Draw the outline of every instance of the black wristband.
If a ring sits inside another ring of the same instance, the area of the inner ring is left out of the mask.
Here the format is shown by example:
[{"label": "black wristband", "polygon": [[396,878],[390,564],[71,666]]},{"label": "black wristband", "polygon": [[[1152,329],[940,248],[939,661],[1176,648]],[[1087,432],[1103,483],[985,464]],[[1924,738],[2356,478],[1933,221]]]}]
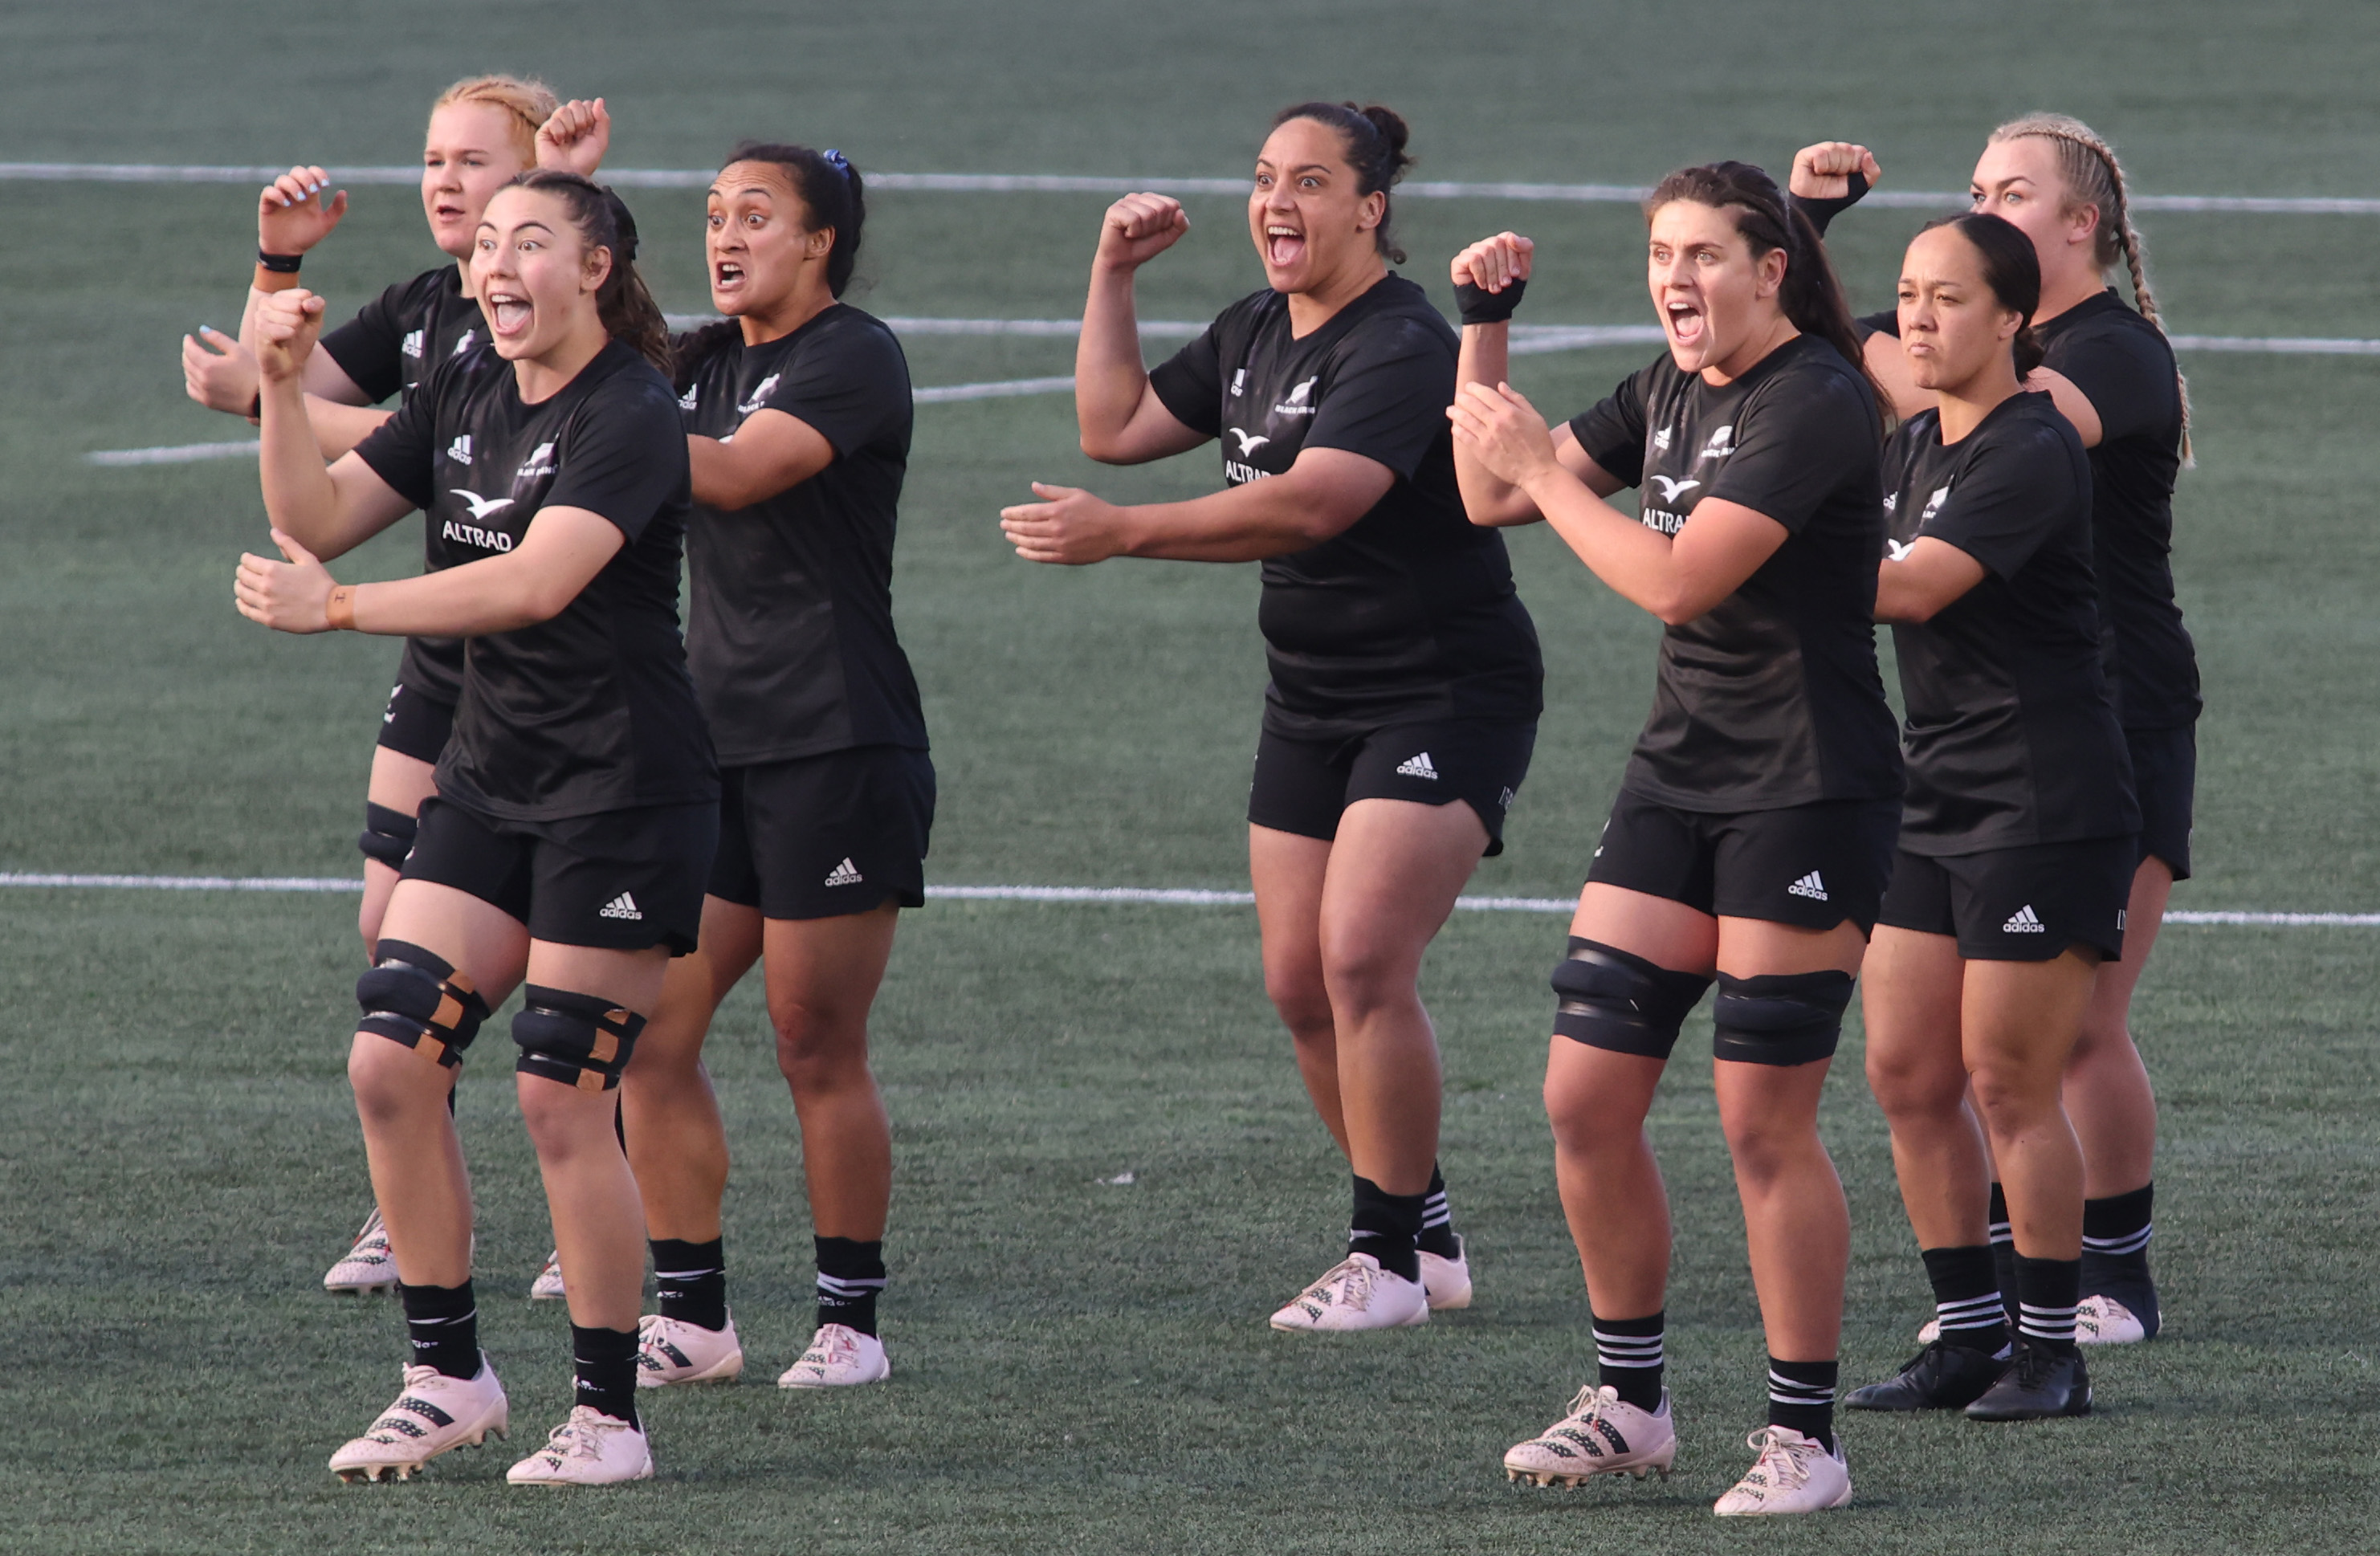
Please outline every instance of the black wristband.
[{"label": "black wristband", "polygon": [[1456,285],[1455,294],[1460,320],[1463,325],[1487,324],[1506,322],[1513,315],[1525,289],[1526,280],[1518,278],[1509,281],[1500,292],[1490,292],[1470,282]]},{"label": "black wristband", "polygon": [[251,405],[248,411],[247,416],[251,422],[261,421],[261,394],[260,389],[252,401]]},{"label": "black wristband", "polygon": [[1864,173],[1853,171],[1847,176],[1848,192],[1845,196],[1826,198],[1789,196],[1790,203],[1806,215],[1820,237],[1824,237],[1833,218],[1859,202],[1869,190],[1870,186]]},{"label": "black wristband", "polygon": [[278,274],[296,274],[299,272],[303,255],[285,255],[270,253],[260,249],[258,256],[258,263],[262,269]]}]

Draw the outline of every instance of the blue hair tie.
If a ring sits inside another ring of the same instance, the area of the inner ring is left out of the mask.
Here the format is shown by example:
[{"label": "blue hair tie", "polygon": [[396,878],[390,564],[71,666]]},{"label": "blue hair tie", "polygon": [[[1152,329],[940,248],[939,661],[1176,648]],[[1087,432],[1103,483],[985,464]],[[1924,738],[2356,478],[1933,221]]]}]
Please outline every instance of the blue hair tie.
[{"label": "blue hair tie", "polygon": [[838,149],[829,148],[820,153],[824,160],[848,180],[852,174],[852,167],[848,159]]}]

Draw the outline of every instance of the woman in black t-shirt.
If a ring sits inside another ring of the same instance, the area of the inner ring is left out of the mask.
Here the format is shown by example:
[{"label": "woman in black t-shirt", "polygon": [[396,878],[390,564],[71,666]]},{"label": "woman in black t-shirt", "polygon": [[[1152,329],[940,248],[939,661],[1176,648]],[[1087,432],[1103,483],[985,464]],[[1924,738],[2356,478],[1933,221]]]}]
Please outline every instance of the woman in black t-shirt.
[{"label": "woman in black t-shirt", "polygon": [[1077,356],[1076,393],[1084,451],[1106,463],[1144,463],[1221,438],[1226,492],[1184,503],[1116,508],[1084,492],[1036,484],[1040,502],[1003,510],[1003,529],[1026,560],[1076,565],[1122,555],[1263,564],[1260,619],[1270,673],[1249,808],[1250,857],[1269,992],[1289,1029],[1308,1094],[1354,1171],[1349,1256],[1272,1316],[1276,1329],[1359,1330],[1412,1324],[1471,1300],[1468,1270],[1435,1163],[1441,1095],[1435,1036],[1416,991],[1420,959],[1483,854],[1499,852],[1505,816],[1524,776],[1541,701],[1542,661],[1500,537],[1469,527],[1460,506],[1443,409],[1452,391],[1456,340],[1415,285],[1388,271],[1390,188],[1406,164],[1404,122],[1387,109],[1311,102],[1283,111],[1259,153],[1246,214],[1269,286],[1226,310],[1200,337],[1151,374],[1143,370],[1133,305],[1134,274],[1188,228],[1176,201],[1136,193],[1111,206],[1101,232]]},{"label": "woman in black t-shirt", "polygon": [[727,1307],[720,1208],[729,1163],[723,1126],[700,1056],[716,1006],[757,962],[763,969],[781,1067],[794,1094],[816,1235],[820,1327],[805,1353],[778,1380],[789,1388],[874,1383],[890,1372],[875,1323],[891,1180],[891,1128],[868,1063],[868,1015],[890,958],[899,909],[919,906],[935,787],[918,689],[894,632],[890,589],[897,512],[913,425],[908,374],[900,345],[880,321],[837,300],[852,277],[865,213],[861,176],[839,152],[747,142],[732,154],[709,193],[707,255],[713,302],[729,318],[674,342],[679,406],[692,460],[688,661],[722,768],[722,838],[704,904],[701,950],[675,964],[623,1088],[625,1135],[647,1210],[661,1311],[641,1322],[640,1375],[648,1386],[727,1380],[740,1372],[744,1354]]},{"label": "woman in black t-shirt", "polygon": [[[324,457],[337,458],[389,417],[378,404],[409,392],[431,369],[487,340],[486,323],[467,280],[473,238],[489,197],[521,172],[540,164],[591,176],[607,147],[610,125],[602,102],[560,103],[541,82],[486,75],[455,82],[431,106],[422,156],[421,200],[431,239],[452,261],[390,286],[343,326],[326,332],[302,370],[308,410]],[[359,848],[366,857],[358,926],[370,959],[389,895],[416,833],[419,803],[434,792],[432,771],[451,731],[462,675],[462,646],[455,639],[409,638],[377,734]],[[259,258],[237,340],[207,328],[182,343],[186,388],[191,398],[219,410],[253,418],[261,405],[257,360],[245,343],[253,340],[257,308],[267,296],[298,286],[301,259],[334,231],[346,210],[346,191],[321,200],[331,180],[321,166],[298,166],[264,188],[258,203]],[[323,1282],[332,1292],[370,1292],[393,1288],[397,1275],[376,1210]],[[427,533],[427,566],[432,570],[457,559],[431,525]],[[561,1295],[557,1278],[536,1295]]]},{"label": "woman in black t-shirt", "polygon": [[[1815,1126],[1821,1089],[1890,863],[1901,779],[1869,619],[1883,538],[1878,504],[1878,412],[1846,308],[1815,236],[1759,168],[1730,162],[1675,173],[1648,198],[1648,282],[1670,349],[1599,405],[1554,432],[1504,383],[1509,319],[1533,261],[1530,241],[1507,232],[1465,249],[1453,263],[1466,328],[1454,422],[1458,472],[1473,522],[1490,526],[1546,520],[1605,583],[1665,622],[1654,707],[1592,864],[1554,985],[1560,998],[1545,1086],[1563,1203],[1586,1275],[1600,1371],[1561,1422],[1507,1454],[1508,1474],[1542,1483],[1668,1467],[1676,1450],[1663,1377],[1663,1312],[1670,1242],[1663,1186],[1643,1124],[1683,1018],[1717,977],[1715,1089],[1737,1177],[1769,1350],[1769,1417],[1754,1470],[1716,1505],[1721,1514],[1796,1513],[1843,1505],[1852,1489],[1831,1421],[1849,1227],[1845,1199]],[[1640,517],[1604,500],[1626,484],[1644,487]]]},{"label": "woman in black t-shirt", "polygon": [[[2143,820],[2128,909],[2128,955],[2103,965],[2067,1075],[2066,1102],[2082,1143],[2087,1188],[2079,1336],[2084,1343],[2129,1343],[2155,1337],[2162,1321],[2150,1267],[2156,1113],[2154,1089],[2129,1029],[2129,1008],[2176,882],[2189,878],[2195,772],[2194,724],[2202,706],[2195,651],[2177,602],[2171,565],[2173,490],[2189,446],[2189,402],[2147,279],[2143,239],[2131,222],[2125,174],[2112,148],[2086,125],[2066,115],[2033,114],[1994,129],[1970,181],[1974,207],[2006,218],[2034,240],[2043,289],[2034,328],[2044,357],[2027,384],[2049,392],[2088,449],[2093,488],[2092,547],[2109,682],[2131,760]],[[1850,171],[1875,172],[1875,159],[1858,145],[1822,143],[1796,157],[1794,191],[1827,208],[1851,203]],[[1866,345],[1870,365],[1911,413],[1918,409],[1889,311],[1862,322],[1878,327]],[[2106,280],[2119,262],[2128,274],[2137,311]],[[1995,1246],[2006,1258],[2006,1216],[1995,1206]]]},{"label": "woman in black t-shirt", "polygon": [[[527,978],[525,1007],[514,1021],[519,1103],[537,1149],[568,1285],[578,1404],[545,1447],[512,1468],[515,1484],[596,1484],[650,1477],[652,1464],[636,1408],[636,1331],[645,1254],[638,1194],[613,1129],[615,1088],[673,956],[695,949],[704,869],[717,839],[717,774],[678,636],[676,596],[688,482],[660,315],[633,269],[633,228],[613,196],[573,174],[528,173],[488,201],[471,271],[501,364],[443,363],[395,417],[326,469],[306,420],[301,377],[323,305],[303,290],[279,294],[260,310],[264,495],[286,564],[243,557],[237,591],[243,613],[279,630],[447,635],[468,640],[457,720],[358,998],[363,1013],[348,1058],[373,1179],[396,1259],[414,1359],[396,1404],[330,1462],[343,1479],[399,1475],[508,1424],[504,1395],[476,1340],[470,1193],[447,1103],[453,1075],[480,1024]],[[476,559],[411,579],[343,588],[314,557],[339,555],[417,508]]]}]

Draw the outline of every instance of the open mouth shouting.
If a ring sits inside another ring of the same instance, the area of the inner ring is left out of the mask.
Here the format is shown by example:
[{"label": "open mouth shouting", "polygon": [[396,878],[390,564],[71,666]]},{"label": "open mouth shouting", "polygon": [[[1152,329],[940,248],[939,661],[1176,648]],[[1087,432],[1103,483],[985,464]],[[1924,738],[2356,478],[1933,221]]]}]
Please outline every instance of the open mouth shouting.
[{"label": "open mouth shouting", "polygon": [[516,341],[524,337],[531,327],[534,316],[533,306],[526,295],[518,289],[500,285],[489,290],[483,299],[493,334],[499,341]]},{"label": "open mouth shouting", "polygon": [[1303,258],[1307,243],[1302,227],[1278,219],[1269,219],[1264,225],[1266,262],[1275,269],[1291,269]]},{"label": "open mouth shouting", "polygon": [[715,300],[739,295],[747,282],[747,273],[739,261],[724,259],[714,260],[712,266],[711,287]]},{"label": "open mouth shouting", "polygon": [[1687,298],[1672,298],[1664,303],[1662,311],[1663,324],[1673,346],[1683,350],[1698,350],[1704,343],[1707,333],[1707,318],[1698,303]]}]

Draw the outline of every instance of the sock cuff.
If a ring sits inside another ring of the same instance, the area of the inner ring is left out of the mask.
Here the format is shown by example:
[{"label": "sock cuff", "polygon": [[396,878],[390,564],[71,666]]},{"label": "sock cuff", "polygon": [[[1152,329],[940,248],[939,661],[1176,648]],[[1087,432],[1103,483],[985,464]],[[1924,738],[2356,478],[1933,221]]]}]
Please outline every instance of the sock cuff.
[{"label": "sock cuff", "polygon": [[582,1366],[625,1360],[633,1362],[638,1352],[638,1337],[636,1330],[622,1331],[601,1327],[581,1326],[574,1322],[570,1326],[574,1361]]},{"label": "sock cuff", "polygon": [[1769,1398],[1773,1404],[1798,1405],[1832,1405],[1840,1378],[1840,1360],[1817,1362],[1783,1361],[1772,1356],[1768,1358]]},{"label": "sock cuff", "polygon": [[1648,1316],[1624,1319],[1609,1319],[1590,1312],[1591,1331],[1599,1339],[1609,1336],[1617,1339],[1661,1338],[1665,1332],[1667,1309],[1659,1309]]},{"label": "sock cuff", "polygon": [[2153,1229],[2154,1184],[2125,1194],[2083,1201],[2083,1245],[2094,1252],[2113,1253],[2131,1252],[2146,1243]]},{"label": "sock cuff", "polygon": [[457,1286],[449,1287],[399,1283],[399,1295],[406,1319],[415,1323],[459,1322],[476,1316],[476,1299],[473,1282],[468,1278]]},{"label": "sock cuff", "polygon": [[1403,1196],[1390,1194],[1374,1182],[1358,1174],[1353,1177],[1354,1201],[1359,1207],[1370,1203],[1410,1213],[1417,1222],[1424,1210],[1430,1197],[1429,1193]]},{"label": "sock cuff", "polygon": [[650,1239],[650,1246],[656,1279],[686,1281],[723,1273],[723,1237],[701,1242],[669,1239]]},{"label": "sock cuff", "polygon": [[821,1287],[831,1279],[845,1282],[872,1282],[880,1288],[887,1273],[882,1256],[882,1240],[865,1241],[820,1235],[814,1238],[817,1268]]}]

